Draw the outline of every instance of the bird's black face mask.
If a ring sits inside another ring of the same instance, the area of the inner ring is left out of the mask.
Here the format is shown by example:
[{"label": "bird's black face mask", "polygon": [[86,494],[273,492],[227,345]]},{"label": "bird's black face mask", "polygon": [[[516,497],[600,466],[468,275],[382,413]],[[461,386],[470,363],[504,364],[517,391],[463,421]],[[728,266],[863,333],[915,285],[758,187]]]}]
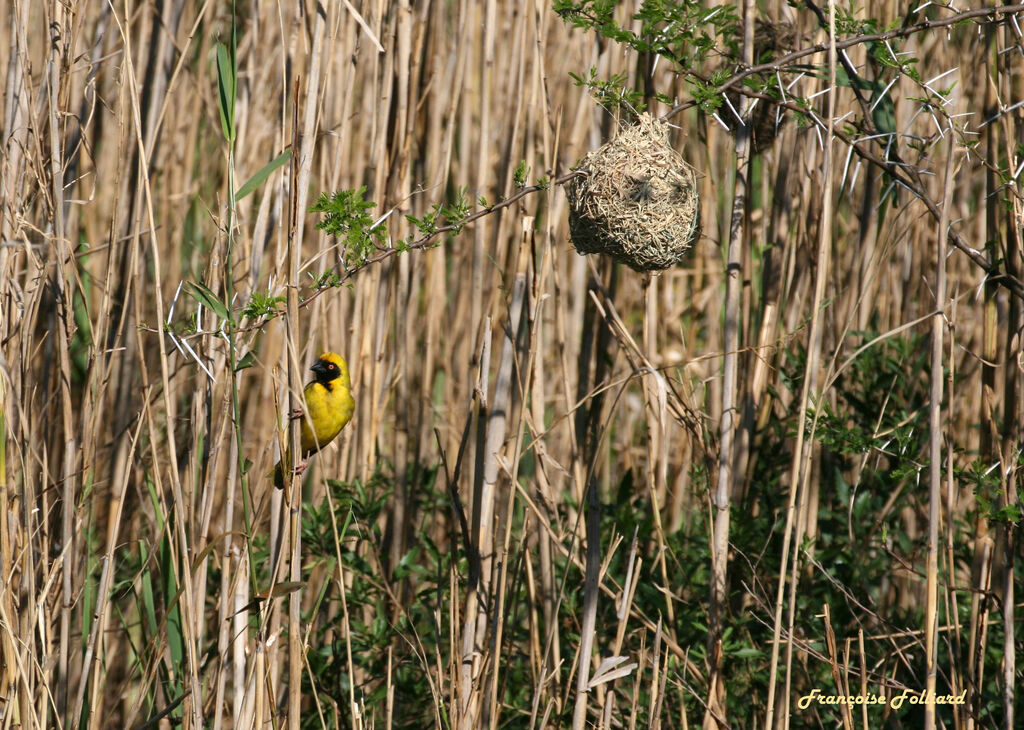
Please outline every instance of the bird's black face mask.
[{"label": "bird's black face mask", "polygon": [[316,375],[316,381],[322,384],[330,390],[330,382],[340,377],[340,370],[336,364],[326,360],[319,360],[310,368]]}]

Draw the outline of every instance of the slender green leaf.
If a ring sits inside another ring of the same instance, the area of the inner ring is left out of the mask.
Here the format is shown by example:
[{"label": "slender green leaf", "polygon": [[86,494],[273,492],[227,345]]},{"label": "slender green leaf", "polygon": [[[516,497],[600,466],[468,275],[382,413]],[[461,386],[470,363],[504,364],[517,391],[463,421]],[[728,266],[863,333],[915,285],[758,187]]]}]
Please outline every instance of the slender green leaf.
[{"label": "slender green leaf", "polygon": [[140,620],[144,621],[144,627],[148,632],[147,636],[151,637],[156,636],[158,628],[156,609],[157,603],[153,586],[153,579],[147,548],[144,541],[139,541],[139,563],[144,566],[140,575],[138,595],[141,606],[140,611]]},{"label": "slender green leaf", "polygon": [[240,200],[250,194],[266,180],[270,174],[290,160],[292,154],[290,150],[286,150],[266,165],[246,181],[237,192],[235,196],[236,200]]},{"label": "slender green leaf", "polygon": [[201,283],[185,282],[184,289],[189,295],[199,303],[208,307],[217,316],[221,319],[226,320],[230,319],[228,310],[224,303],[217,298],[217,297],[211,290]]},{"label": "slender green leaf", "polygon": [[234,110],[236,94],[236,75],[233,60],[230,55],[227,47],[223,44],[217,44],[217,65],[219,104],[219,108],[223,134],[228,142],[233,142],[235,138],[235,127]]},{"label": "slender green leaf", "polygon": [[895,105],[891,95],[885,91],[885,87],[880,82],[873,82],[874,90],[871,99],[871,103],[874,107],[872,114],[872,119],[878,131],[884,134],[895,134],[897,126]]},{"label": "slender green leaf", "polygon": [[243,356],[236,364],[234,371],[237,372],[252,367],[255,361],[256,356],[254,351],[250,351]]}]

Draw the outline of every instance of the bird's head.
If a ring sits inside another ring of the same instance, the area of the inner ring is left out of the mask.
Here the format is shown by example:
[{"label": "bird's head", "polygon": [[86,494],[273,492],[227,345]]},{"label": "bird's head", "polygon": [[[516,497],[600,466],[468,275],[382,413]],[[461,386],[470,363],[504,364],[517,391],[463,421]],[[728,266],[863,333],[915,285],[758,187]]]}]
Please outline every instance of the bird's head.
[{"label": "bird's head", "polygon": [[338,354],[331,352],[324,352],[310,369],[315,373],[317,381],[328,387],[336,380],[340,378],[343,387],[350,387],[350,379],[349,370],[346,361]]}]

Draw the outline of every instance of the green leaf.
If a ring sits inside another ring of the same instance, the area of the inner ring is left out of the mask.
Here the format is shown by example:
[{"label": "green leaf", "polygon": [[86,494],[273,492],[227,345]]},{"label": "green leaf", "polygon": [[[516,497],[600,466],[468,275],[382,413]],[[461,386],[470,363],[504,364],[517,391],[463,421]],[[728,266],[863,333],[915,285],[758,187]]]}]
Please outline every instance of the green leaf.
[{"label": "green leaf", "polygon": [[[874,90],[871,98],[871,102],[874,107],[872,114],[872,119],[876,127],[880,133],[888,134],[892,134],[896,132],[896,120],[895,107],[890,93],[885,92],[885,87],[879,82],[873,82]],[[879,97],[882,93],[886,93],[883,98],[879,99]]]},{"label": "green leaf", "polygon": [[732,657],[739,659],[755,659],[763,656],[763,652],[751,647],[745,647],[732,652],[731,653]]},{"label": "green leaf", "polygon": [[230,319],[228,310],[222,301],[220,301],[212,291],[203,284],[190,282],[185,282],[184,289],[188,294],[200,304],[206,306],[216,315],[221,319],[226,320]]},{"label": "green leaf", "polygon": [[235,195],[236,201],[240,200],[250,194],[266,180],[270,174],[290,160],[292,155],[291,150],[287,150],[281,154],[262,168],[245,182]]},{"label": "green leaf", "polygon": [[528,167],[525,158],[518,165],[514,172],[514,184],[519,188],[525,187],[530,168]]},{"label": "green leaf", "polygon": [[[837,85],[848,88],[852,88],[855,86],[859,89],[865,90],[873,87],[877,82],[873,84],[859,75],[852,78],[849,76],[845,67],[840,65],[836,69],[836,81]],[[820,74],[813,74],[825,79],[827,76],[823,70]]]},{"label": "green leaf", "polygon": [[252,367],[255,361],[256,356],[254,351],[250,351],[243,356],[242,359],[237,362],[233,372],[237,372]]},{"label": "green leaf", "polygon": [[257,594],[257,598],[271,598],[280,597],[301,590],[306,584],[300,581],[284,581],[272,585],[269,590],[262,593]]},{"label": "green leaf", "polygon": [[235,139],[235,127],[234,110],[236,95],[236,85],[237,79],[233,56],[229,52],[228,48],[222,43],[217,45],[217,66],[219,107],[222,129],[225,139],[232,143]]}]

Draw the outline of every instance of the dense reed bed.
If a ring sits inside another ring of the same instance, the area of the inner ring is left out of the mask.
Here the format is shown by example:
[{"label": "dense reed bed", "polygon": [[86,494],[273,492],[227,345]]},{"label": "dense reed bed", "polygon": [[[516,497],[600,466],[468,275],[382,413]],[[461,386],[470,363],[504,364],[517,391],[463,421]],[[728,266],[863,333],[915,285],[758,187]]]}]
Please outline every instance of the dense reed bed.
[{"label": "dense reed bed", "polygon": [[[990,10],[872,0],[862,5],[571,4],[474,2],[115,2],[0,0],[3,147],[0,168],[0,728],[418,728],[1015,727],[1021,439],[1023,59],[1019,5]],[[563,184],[578,159],[610,138],[641,104],[673,125],[671,143],[698,172],[703,235],[684,263],[652,276],[571,249]],[[319,351],[342,352],[353,370],[355,419],[289,488],[276,491],[265,474],[297,427],[286,417]]]}]

